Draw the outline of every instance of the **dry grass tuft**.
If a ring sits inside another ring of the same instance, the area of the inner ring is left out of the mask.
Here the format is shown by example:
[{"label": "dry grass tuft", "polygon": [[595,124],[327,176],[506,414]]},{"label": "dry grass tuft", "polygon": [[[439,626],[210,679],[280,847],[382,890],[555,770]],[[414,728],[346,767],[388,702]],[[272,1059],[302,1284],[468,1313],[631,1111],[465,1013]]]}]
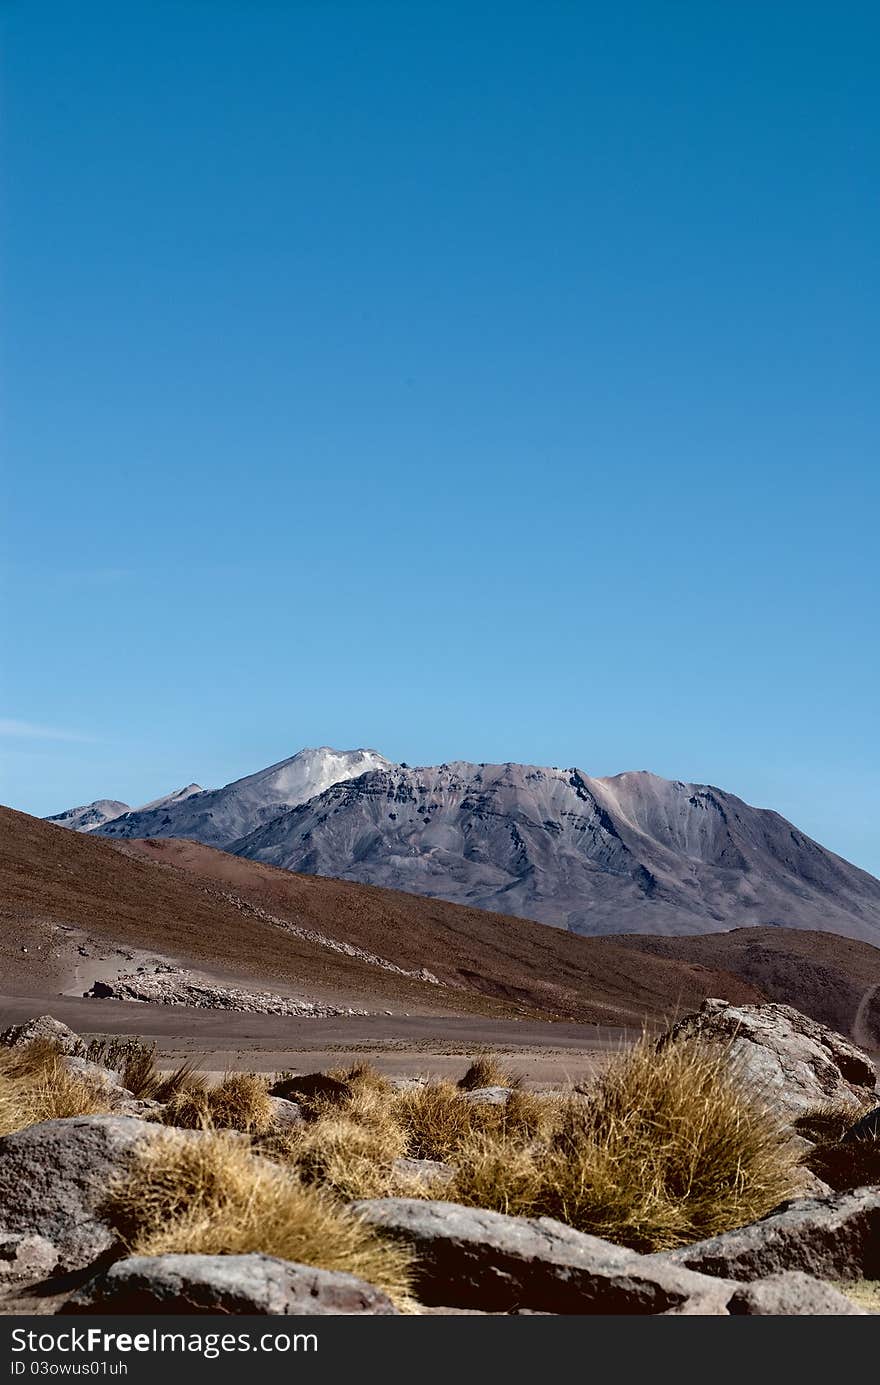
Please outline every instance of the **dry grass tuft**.
[{"label": "dry grass tuft", "polygon": [[448,1082],[439,1081],[399,1093],[394,1106],[394,1114],[403,1127],[407,1138],[407,1152],[413,1157],[454,1161],[458,1152],[478,1137],[524,1142],[546,1134],[558,1117],[560,1102],[523,1090],[513,1092],[505,1104],[475,1104],[468,1101],[464,1091]]},{"label": "dry grass tuft", "polygon": [[137,1098],[143,1100],[167,1101],[181,1091],[195,1089],[204,1085],[204,1080],[197,1071],[197,1060],[185,1059],[171,1073],[161,1073],[156,1064],[156,1045],[147,1043],[135,1038],[107,1040],[93,1040],[85,1048],[83,1056],[89,1061],[119,1072],[123,1086]]},{"label": "dry grass tuft", "polygon": [[58,1047],[47,1041],[37,1041],[20,1049],[0,1049],[0,1135],[9,1134],[41,1121],[57,1118],[106,1113],[112,1109],[112,1101],[103,1088],[68,1070],[63,1055]]},{"label": "dry grass tuft", "polygon": [[785,1198],[791,1189],[796,1156],[784,1128],[758,1100],[743,1091],[725,1050],[683,1041],[660,1048],[646,1040],[612,1062],[597,1082],[590,1102],[569,1102],[562,1110],[560,1124],[547,1143],[526,1147],[511,1138],[500,1141],[478,1137],[458,1152],[456,1181],[449,1195],[463,1202],[516,1213],[549,1215],[604,1238],[642,1250],[657,1250],[707,1237],[760,1217]]},{"label": "dry grass tuft", "polygon": [[227,1133],[207,1132],[197,1138],[183,1137],[170,1130],[150,1146],[126,1179],[110,1190],[106,1213],[132,1253],[155,1255],[173,1253],[230,1254],[261,1252],[304,1264],[352,1273],[387,1291],[398,1302],[407,1300],[411,1260],[410,1253],[376,1236],[365,1224],[318,1188],[304,1186],[293,1174],[253,1154],[247,1143]]},{"label": "dry grass tuft", "polygon": [[227,1074],[217,1086],[209,1088],[206,1084],[192,1085],[174,1094],[165,1107],[163,1119],[166,1124],[189,1129],[217,1129],[234,1130],[257,1136],[264,1134],[271,1130],[275,1121],[274,1109],[265,1078],[244,1072]]},{"label": "dry grass tuft", "polygon": [[389,1195],[396,1187],[392,1161],[406,1152],[406,1139],[402,1128],[388,1118],[381,1124],[375,1121],[363,1124],[345,1114],[330,1114],[288,1135],[286,1156],[304,1182],[326,1187],[345,1200]]},{"label": "dry grass tuft", "polygon": [[459,1090],[469,1091],[489,1087],[499,1087],[520,1088],[524,1080],[524,1075],[511,1073],[497,1057],[487,1052],[482,1052],[475,1057],[458,1083]]}]

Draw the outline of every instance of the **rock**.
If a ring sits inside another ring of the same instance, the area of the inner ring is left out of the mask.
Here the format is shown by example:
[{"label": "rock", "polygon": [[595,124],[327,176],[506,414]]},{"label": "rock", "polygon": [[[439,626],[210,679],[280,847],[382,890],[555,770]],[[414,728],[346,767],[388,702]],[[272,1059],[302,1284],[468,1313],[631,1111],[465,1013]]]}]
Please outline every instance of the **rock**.
[{"label": "rock", "polygon": [[301,1100],[310,1101],[316,1099],[339,1100],[345,1098],[349,1092],[348,1084],[321,1072],[293,1076],[275,1083],[270,1089],[270,1094],[295,1103]]},{"label": "rock", "polygon": [[281,1130],[295,1127],[301,1125],[304,1120],[301,1104],[280,1097],[272,1096],[271,1100],[274,1113],[274,1119],[276,1128]]},{"label": "rock", "polygon": [[462,1091],[461,1095],[468,1104],[475,1105],[499,1105],[507,1103],[513,1089],[501,1086],[491,1086],[489,1087],[477,1088],[467,1091]]},{"label": "rock", "polygon": [[872,1139],[880,1140],[880,1105],[864,1114],[842,1137],[841,1143],[847,1143]]},{"label": "rock", "polygon": [[851,1105],[856,1114],[873,1093],[876,1081],[875,1068],[869,1057],[843,1036],[789,1006],[781,1004],[734,1005],[719,999],[706,999],[698,1013],[683,1017],[660,1042],[689,1037],[721,1042],[729,1048],[746,1081],[787,1117],[796,1117],[812,1107],[829,1102]]},{"label": "rock", "polygon": [[48,1015],[42,1015],[19,1025],[10,1026],[0,1034],[0,1045],[8,1047],[22,1047],[36,1041],[50,1041],[67,1054],[75,1054],[84,1047],[82,1040],[67,1026]]},{"label": "rock", "polygon": [[42,1235],[21,1233],[8,1233],[0,1231],[0,1288],[24,1283],[33,1284],[48,1277],[56,1267],[58,1260],[57,1248]]},{"label": "rock", "polygon": [[139,968],[134,972],[108,980],[96,980],[84,995],[90,998],[123,1000],[139,1003],[149,1003],[253,1013],[263,1013],[297,1017],[327,1017],[365,1012],[339,1008],[262,991],[253,991],[211,983],[188,971],[163,964],[150,971]]},{"label": "rock", "polygon": [[121,1099],[134,1099],[133,1094],[123,1087],[121,1074],[117,1071],[89,1061],[77,1055],[65,1055],[64,1066],[73,1074],[93,1085],[99,1087]]},{"label": "rock", "polygon": [[401,1198],[386,1198],[353,1203],[351,1209],[378,1232],[410,1247],[416,1252],[415,1293],[426,1304],[501,1312],[522,1307],[556,1314],[621,1313],[661,1314],[698,1299],[722,1313],[732,1287],[699,1276],[579,1232],[553,1219],[514,1217],[448,1202]]},{"label": "rock", "polygon": [[115,1236],[99,1211],[111,1179],[125,1169],[143,1143],[156,1138],[164,1131],[162,1126],[115,1114],[48,1120],[0,1139],[0,1224],[6,1231],[42,1235],[58,1249],[58,1268],[64,1272],[84,1267],[114,1244]]},{"label": "rock", "polygon": [[880,1277],[880,1187],[866,1187],[821,1198],[798,1199],[787,1202],[761,1220],[710,1239],[651,1258],[671,1262],[704,1274],[751,1282],[786,1270],[800,1270],[821,1278],[840,1280]]},{"label": "rock", "polygon": [[134,1256],[117,1262],[74,1294],[60,1311],[64,1313],[186,1314],[367,1315],[391,1315],[399,1312],[384,1292],[347,1273],[331,1272],[261,1254],[213,1255]]},{"label": "rock", "polygon": [[832,1187],[821,1179],[817,1174],[804,1165],[798,1165],[793,1173],[793,1185],[791,1191],[792,1197],[798,1198],[811,1197],[809,1198],[825,1197],[833,1193]]},{"label": "rock", "polygon": [[399,1157],[393,1160],[392,1168],[401,1187],[414,1184],[427,1188],[440,1189],[449,1185],[455,1177],[455,1170],[449,1165],[439,1160]]},{"label": "rock", "polygon": [[733,1315],[869,1315],[833,1286],[799,1271],[789,1271],[773,1275],[740,1287],[728,1301],[728,1314]]}]

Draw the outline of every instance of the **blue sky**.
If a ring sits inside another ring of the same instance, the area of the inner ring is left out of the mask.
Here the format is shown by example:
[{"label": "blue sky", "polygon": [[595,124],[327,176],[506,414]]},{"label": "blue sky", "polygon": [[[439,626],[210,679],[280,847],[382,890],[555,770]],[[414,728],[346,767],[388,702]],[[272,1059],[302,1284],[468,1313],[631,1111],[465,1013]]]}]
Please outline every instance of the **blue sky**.
[{"label": "blue sky", "polygon": [[217,785],[313,744],[367,745],[414,764],[457,758],[577,765],[597,775],[635,768],[719,785],[784,813],[827,845],[880,873],[878,813],[878,132],[875,64],[880,16],[875,4],[521,3],[207,3],[7,3],[2,13],[4,466],[2,752],[5,801],[39,815],[108,794],[139,803],[190,780]]}]

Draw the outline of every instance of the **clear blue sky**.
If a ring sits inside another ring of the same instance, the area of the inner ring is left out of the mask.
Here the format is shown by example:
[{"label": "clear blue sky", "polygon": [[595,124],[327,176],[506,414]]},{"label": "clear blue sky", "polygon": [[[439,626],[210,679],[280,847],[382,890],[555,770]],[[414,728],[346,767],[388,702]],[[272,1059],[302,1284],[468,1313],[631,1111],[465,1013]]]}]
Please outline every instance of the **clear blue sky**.
[{"label": "clear blue sky", "polygon": [[878,873],[878,430],[879,10],[875,3],[522,3],[297,0],[44,3],[2,3],[4,536],[3,799],[39,815],[105,795],[141,802],[191,779],[213,786],[314,744],[367,745],[414,764],[457,758],[577,765],[597,775],[635,768],[717,784],[784,813],[826,844]]}]

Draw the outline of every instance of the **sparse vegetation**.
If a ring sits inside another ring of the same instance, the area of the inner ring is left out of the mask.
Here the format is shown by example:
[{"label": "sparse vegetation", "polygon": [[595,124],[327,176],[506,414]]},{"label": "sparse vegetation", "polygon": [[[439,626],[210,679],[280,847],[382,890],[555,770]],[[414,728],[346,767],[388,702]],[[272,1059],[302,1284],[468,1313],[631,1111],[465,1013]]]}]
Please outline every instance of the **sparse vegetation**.
[{"label": "sparse vegetation", "polygon": [[660,1048],[646,1040],[615,1060],[598,1080],[589,1101],[565,1103],[558,1126],[548,1142],[526,1146],[508,1135],[500,1140],[480,1136],[458,1152],[456,1181],[449,1195],[466,1203],[517,1213],[551,1215],[580,1229],[641,1250],[656,1250],[709,1236],[759,1217],[779,1203],[790,1190],[796,1156],[784,1129],[763,1106],[738,1087],[725,1051],[685,1041]]},{"label": "sparse vegetation", "polygon": [[411,1258],[405,1250],[379,1238],[326,1192],[306,1185],[285,1169],[254,1154],[247,1143],[227,1133],[207,1132],[197,1139],[182,1138],[170,1130],[145,1152],[131,1173],[110,1191],[106,1211],[131,1252],[150,1255],[174,1253],[235,1254],[259,1251],[293,1261],[353,1273],[382,1288],[399,1302],[407,1298]]},{"label": "sparse vegetation", "polygon": [[228,1074],[213,1088],[204,1083],[191,1083],[176,1092],[165,1105],[164,1120],[167,1125],[183,1128],[236,1130],[252,1135],[259,1136],[271,1130],[274,1123],[274,1110],[266,1080],[258,1075],[240,1072]]},{"label": "sparse vegetation", "polygon": [[182,1091],[197,1089],[205,1083],[198,1071],[196,1060],[186,1059],[168,1073],[161,1072],[156,1063],[156,1046],[134,1038],[109,1040],[92,1040],[85,1046],[83,1055],[87,1060],[119,1072],[123,1086],[140,1100],[167,1101]]},{"label": "sparse vegetation", "polygon": [[0,1135],[12,1133],[35,1123],[50,1119],[107,1112],[111,1105],[105,1089],[68,1069],[63,1054],[55,1044],[40,1040],[21,1048],[0,1049]]},{"label": "sparse vegetation", "polygon": [[498,1058],[488,1052],[482,1052],[473,1059],[457,1085],[461,1090],[468,1091],[494,1086],[501,1087],[518,1088],[522,1086],[524,1079],[522,1074],[512,1074],[502,1065]]}]

